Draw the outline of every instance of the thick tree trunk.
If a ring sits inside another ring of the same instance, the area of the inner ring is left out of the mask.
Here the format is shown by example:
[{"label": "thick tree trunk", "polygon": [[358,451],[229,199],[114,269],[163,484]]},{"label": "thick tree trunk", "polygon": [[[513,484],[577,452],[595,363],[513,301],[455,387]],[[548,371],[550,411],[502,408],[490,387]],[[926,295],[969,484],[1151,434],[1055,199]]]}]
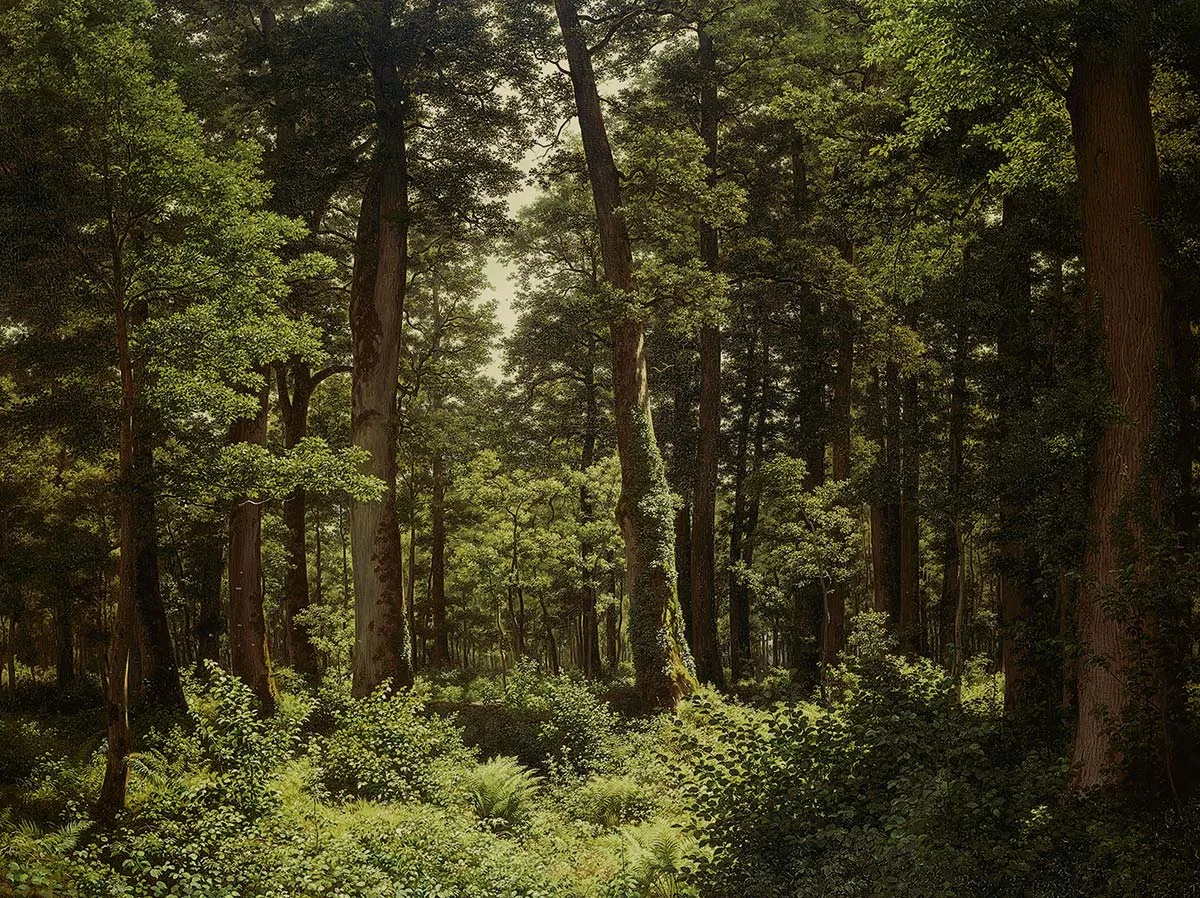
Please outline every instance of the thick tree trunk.
[{"label": "thick tree trunk", "polygon": [[408,185],[404,89],[397,69],[389,3],[385,3],[371,29],[368,51],[373,77],[377,121],[376,156],[360,214],[351,302],[351,324],[353,344],[352,443],[369,454],[364,470],[384,482],[385,490],[380,501],[352,501],[350,519],[355,601],[355,645],[353,663],[353,693],[362,697],[387,681],[404,688],[412,684],[412,660],[404,607],[401,542],[396,507],[396,408],[399,359],[407,271]]},{"label": "thick tree trunk", "polygon": [[[1159,213],[1158,171],[1149,102],[1150,65],[1147,48],[1152,4],[1144,0],[1130,5],[1116,41],[1106,45],[1084,39],[1078,49],[1068,97],[1079,180],[1087,302],[1099,308],[1112,401],[1118,412],[1105,429],[1096,454],[1088,541],[1077,619],[1081,656],[1078,672],[1078,720],[1074,743],[1077,788],[1146,781],[1179,794],[1182,755],[1178,729],[1183,705],[1183,682],[1173,649],[1175,603],[1155,586],[1155,552],[1165,547],[1171,519],[1163,468],[1172,461],[1164,421],[1157,417],[1173,387],[1171,320],[1165,301],[1154,225]],[[1141,747],[1128,742],[1131,732],[1140,732]]]},{"label": "thick tree trunk", "polygon": [[[310,598],[307,557],[307,495],[304,487],[298,487],[283,501],[282,516],[286,531],[285,544],[287,567],[284,578],[282,603],[284,632],[288,660],[293,669],[311,682],[318,676],[316,653],[307,629],[298,619],[309,606]],[[290,366],[278,368],[278,387],[284,431],[284,448],[292,451],[307,435],[310,403],[315,383],[307,364],[296,359]],[[288,369],[291,373],[291,390],[288,389]]]},{"label": "thick tree trunk", "polygon": [[[245,682],[260,703],[262,712],[268,714],[274,711],[277,695],[271,667],[263,602],[261,550],[262,504],[257,500],[242,496],[235,504],[230,516],[228,562],[228,628],[231,672]],[[259,407],[256,416],[235,421],[230,430],[230,442],[266,446],[271,382],[264,371],[258,397]]]},{"label": "thick tree trunk", "polygon": [[[645,709],[672,708],[695,688],[695,669],[685,640],[675,581],[672,503],[663,463],[655,438],[650,411],[643,327],[640,318],[631,315],[615,319],[611,325],[616,434],[622,471],[622,491],[618,513],[626,547],[628,592],[630,597],[630,634],[637,683]],[[617,291],[631,294],[635,288],[629,235],[620,213],[619,177],[608,140],[590,55],[572,0],[556,0],[556,9],[566,48],[595,205],[606,278]]]},{"label": "thick tree trunk", "polygon": [[[721,413],[721,330],[716,324],[705,324],[700,330],[700,392],[690,545],[690,581],[691,645],[699,680],[721,688],[725,685],[717,632],[715,545],[716,504]],[[716,58],[712,39],[701,24],[698,28],[701,75],[700,132],[706,146],[706,161],[710,183],[715,183],[718,146],[718,126]],[[699,253],[701,261],[711,273],[719,268],[719,238],[716,230],[704,221],[699,224]]]}]

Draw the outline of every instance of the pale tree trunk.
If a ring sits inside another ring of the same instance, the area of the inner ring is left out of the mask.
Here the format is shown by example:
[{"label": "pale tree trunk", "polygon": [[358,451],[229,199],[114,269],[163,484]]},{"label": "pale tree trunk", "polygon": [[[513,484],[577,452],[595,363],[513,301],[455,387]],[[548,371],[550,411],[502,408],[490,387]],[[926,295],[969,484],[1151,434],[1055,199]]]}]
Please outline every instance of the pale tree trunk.
[{"label": "pale tree trunk", "polygon": [[[228,560],[228,629],[231,672],[245,683],[258,700],[264,714],[273,713],[277,699],[268,646],[262,587],[261,540],[262,504],[245,496],[236,501],[230,516]],[[266,446],[268,426],[270,382],[264,370],[258,396],[258,410],[254,417],[236,420],[230,429],[230,443]]]},{"label": "pale tree trunk", "polygon": [[370,31],[368,54],[373,75],[377,122],[376,156],[360,214],[352,292],[351,325],[353,341],[352,443],[369,454],[364,470],[384,482],[385,490],[381,500],[351,502],[350,524],[355,600],[355,643],[353,663],[353,693],[362,697],[387,681],[404,688],[412,684],[412,660],[404,607],[401,542],[396,507],[396,408],[399,359],[407,270],[408,186],[404,88],[394,56],[390,3],[385,2]]},{"label": "pale tree trunk", "polygon": [[[1152,4],[1144,0],[1132,4],[1114,42],[1082,41],[1078,49],[1068,97],[1079,180],[1087,303],[1100,309],[1104,353],[1116,415],[1105,428],[1095,457],[1088,541],[1076,626],[1082,653],[1078,671],[1078,720],[1074,742],[1077,789],[1145,780],[1178,793],[1181,753],[1178,728],[1183,706],[1183,682],[1170,636],[1176,607],[1154,584],[1157,541],[1166,539],[1171,519],[1164,474],[1174,447],[1161,446],[1167,432],[1156,412],[1170,394],[1173,378],[1171,320],[1165,300],[1154,224],[1159,214],[1159,185],[1149,98],[1151,69],[1147,48]],[[1121,734],[1141,730],[1145,743],[1140,749]]]},{"label": "pale tree trunk", "polygon": [[[664,466],[654,435],[649,403],[643,326],[640,319],[630,314],[611,323],[616,434],[622,471],[622,490],[618,514],[626,546],[628,591],[630,599],[630,633],[636,680],[646,709],[672,708],[695,688],[695,669],[684,637],[682,616],[676,591],[674,564],[674,527],[671,496]],[[617,291],[632,294],[635,288],[630,240],[621,214],[619,177],[607,136],[590,55],[572,0],[556,0],[556,9],[566,50],[595,205],[606,278]]]},{"label": "pale tree trunk", "polygon": [[[715,531],[721,396],[721,330],[716,324],[705,324],[700,331],[700,366],[701,376],[690,546],[690,567],[691,645],[699,680],[721,688],[725,685],[717,634],[717,613],[715,587]],[[706,146],[706,159],[710,183],[715,182],[718,144],[718,117],[715,49],[711,38],[701,25],[698,29],[701,72],[700,132]],[[716,229],[701,221],[699,228],[700,259],[709,271],[715,272],[719,265],[719,240]]]}]

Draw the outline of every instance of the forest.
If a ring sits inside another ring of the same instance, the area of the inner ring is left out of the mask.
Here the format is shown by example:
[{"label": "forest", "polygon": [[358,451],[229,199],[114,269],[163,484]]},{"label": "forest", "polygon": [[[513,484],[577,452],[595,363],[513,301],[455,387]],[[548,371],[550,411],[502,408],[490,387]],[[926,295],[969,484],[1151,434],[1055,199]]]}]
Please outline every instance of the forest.
[{"label": "forest", "polygon": [[1200,1],[1181,0],[0,0],[0,896],[184,898],[1182,898],[1200,895]]}]

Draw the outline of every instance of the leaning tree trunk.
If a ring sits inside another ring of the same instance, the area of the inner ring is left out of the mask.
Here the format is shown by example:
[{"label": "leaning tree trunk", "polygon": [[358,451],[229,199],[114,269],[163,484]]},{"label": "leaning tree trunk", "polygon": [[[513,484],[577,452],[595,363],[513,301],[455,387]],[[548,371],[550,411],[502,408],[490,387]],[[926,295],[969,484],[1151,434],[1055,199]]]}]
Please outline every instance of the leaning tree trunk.
[{"label": "leaning tree trunk", "polygon": [[[628,313],[611,322],[615,424],[623,478],[618,514],[626,546],[628,592],[630,599],[630,635],[637,684],[646,709],[672,708],[695,688],[694,666],[684,636],[674,572],[674,527],[672,501],[650,414],[643,327],[639,317]],[[619,176],[608,141],[590,55],[572,0],[556,0],[556,9],[566,49],[595,206],[606,277],[615,290],[631,295],[635,287],[629,236],[620,212]]]},{"label": "leaning tree trunk", "polygon": [[377,119],[376,156],[360,214],[351,305],[351,325],[353,342],[352,443],[369,455],[363,472],[381,479],[386,489],[380,500],[351,502],[351,543],[355,600],[355,643],[353,665],[353,693],[362,697],[387,681],[404,688],[412,684],[412,662],[404,605],[401,541],[396,506],[396,408],[400,345],[407,272],[408,185],[404,87],[395,62],[389,2],[372,26],[368,49],[373,76]]},{"label": "leaning tree trunk", "polygon": [[[691,580],[690,585],[691,645],[699,680],[721,688],[725,685],[718,640],[715,583],[715,532],[721,397],[721,332],[719,326],[710,323],[702,326],[700,333],[700,389],[691,535]],[[706,161],[710,183],[715,183],[718,145],[718,117],[715,49],[711,37],[701,25],[698,29],[701,72],[700,131],[706,146]],[[719,236],[712,226],[702,221],[699,226],[700,259],[709,271],[715,272],[719,265]]]},{"label": "leaning tree trunk", "polygon": [[[228,562],[228,629],[231,672],[245,682],[260,703],[263,713],[273,713],[277,697],[271,666],[263,601],[261,551],[262,503],[249,497],[241,497],[235,504],[230,516]],[[266,446],[270,389],[268,377],[264,371],[258,397],[259,407],[256,416],[235,421],[230,430],[230,443]]]},{"label": "leaning tree trunk", "polygon": [[1166,546],[1171,522],[1165,475],[1173,450],[1164,443],[1168,429],[1158,414],[1170,405],[1173,374],[1171,320],[1165,300],[1154,224],[1159,214],[1159,184],[1149,100],[1151,69],[1147,48],[1152,3],[1142,0],[1130,6],[1115,42],[1083,40],[1078,49],[1068,96],[1080,190],[1084,264],[1088,309],[1099,307],[1105,360],[1116,414],[1105,428],[1095,457],[1088,541],[1076,622],[1081,654],[1077,683],[1078,719],[1074,742],[1077,788],[1146,781],[1178,791],[1181,749],[1177,728],[1183,707],[1183,683],[1172,645],[1175,608],[1165,589],[1156,584],[1156,553]]}]

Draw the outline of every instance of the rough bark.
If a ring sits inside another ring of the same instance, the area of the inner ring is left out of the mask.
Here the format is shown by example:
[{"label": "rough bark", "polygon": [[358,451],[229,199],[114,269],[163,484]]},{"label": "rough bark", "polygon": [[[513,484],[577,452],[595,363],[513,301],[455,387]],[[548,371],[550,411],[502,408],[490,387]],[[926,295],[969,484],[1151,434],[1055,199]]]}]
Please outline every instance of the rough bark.
[{"label": "rough bark", "polygon": [[[1143,781],[1179,792],[1181,745],[1177,728],[1184,698],[1180,672],[1172,651],[1172,606],[1153,586],[1155,541],[1162,539],[1171,515],[1163,476],[1171,454],[1162,443],[1165,423],[1157,412],[1169,403],[1173,371],[1171,319],[1165,300],[1154,223],[1159,213],[1159,184],[1149,101],[1150,65],[1147,46],[1152,4],[1142,0],[1129,7],[1112,40],[1083,39],[1078,49],[1068,97],[1079,182],[1087,303],[1100,311],[1104,359],[1110,377],[1110,398],[1118,412],[1105,428],[1095,458],[1088,540],[1076,622],[1082,655],[1078,671],[1078,719],[1074,741],[1077,788]],[[1125,736],[1137,732],[1144,746],[1134,752]]]},{"label": "rough bark", "polygon": [[[239,497],[230,515],[228,562],[228,629],[231,672],[245,683],[258,700],[263,713],[270,714],[275,708],[277,695],[271,667],[263,602],[261,550],[262,503],[249,497]],[[230,428],[230,442],[265,446],[267,437],[270,389],[268,375],[264,371],[258,397],[258,409],[254,417],[239,419]]]},{"label": "rough bark", "polygon": [[387,681],[404,688],[412,684],[412,660],[404,606],[401,541],[396,506],[396,406],[402,321],[406,285],[409,215],[404,85],[395,60],[390,3],[384,2],[369,32],[368,53],[373,79],[377,126],[375,159],[360,214],[351,302],[353,369],[351,436],[353,444],[369,455],[363,472],[379,478],[386,486],[381,500],[352,502],[350,512],[351,547],[355,600],[355,643],[353,663],[353,693],[362,697]]},{"label": "rough bark", "polygon": [[[672,708],[695,688],[695,669],[685,639],[675,583],[672,502],[665,469],[655,438],[649,404],[643,327],[639,316],[620,313],[610,325],[613,361],[614,416],[623,483],[618,513],[626,548],[628,593],[630,601],[630,635],[637,683],[645,709]],[[620,181],[607,136],[590,55],[572,0],[556,0],[556,10],[566,49],[595,206],[606,278],[617,291],[631,294],[635,288],[630,241],[620,210]]]},{"label": "rough bark", "polygon": [[[296,620],[308,606],[310,601],[307,558],[307,495],[304,487],[298,487],[283,500],[282,517],[286,532],[284,546],[288,564],[284,576],[282,603],[285,649],[290,666],[311,682],[317,675],[316,654],[306,629]],[[309,409],[314,383],[309,367],[299,359],[277,369],[278,391],[285,449],[292,450],[307,436]]]},{"label": "rough bark", "polygon": [[[721,330],[716,324],[705,324],[700,330],[700,391],[690,544],[690,576],[691,645],[699,680],[721,688],[725,685],[717,634],[715,535],[721,393]],[[699,56],[701,71],[700,132],[706,146],[706,161],[710,183],[715,183],[718,146],[718,127],[716,59],[712,37],[699,26]],[[719,268],[719,238],[716,230],[705,221],[699,224],[700,261],[713,273]]]},{"label": "rough bark", "polygon": [[948,477],[949,513],[943,535],[942,584],[939,608],[938,660],[942,662],[947,651],[956,638],[955,624],[958,601],[960,568],[962,563],[959,541],[961,495],[964,470],[964,450],[967,406],[966,377],[967,334],[965,326],[960,322],[957,329],[955,353],[953,367],[949,415],[948,452]]}]

